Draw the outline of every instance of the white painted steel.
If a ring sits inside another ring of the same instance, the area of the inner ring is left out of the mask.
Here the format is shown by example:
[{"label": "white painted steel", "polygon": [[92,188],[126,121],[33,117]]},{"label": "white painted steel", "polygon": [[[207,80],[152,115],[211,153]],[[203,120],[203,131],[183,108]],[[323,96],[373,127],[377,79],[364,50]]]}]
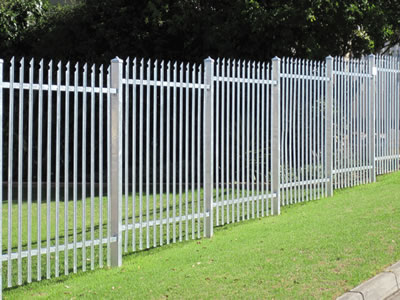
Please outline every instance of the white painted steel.
[{"label": "white painted steel", "polygon": [[209,238],[213,236],[213,206],[212,208],[213,200],[213,168],[214,170],[213,161],[213,112],[214,90],[214,82],[212,81],[214,72],[214,60],[207,58],[204,62],[205,67],[204,72],[204,82],[210,87],[205,90],[204,102],[203,125],[203,156],[204,160],[203,167],[203,179],[204,197],[203,195],[205,205],[203,214],[208,214],[208,216],[204,217],[204,226],[205,236]]},{"label": "white painted steel", "polygon": [[[61,130],[61,93],[58,87],[56,94],[56,176],[55,181],[56,179],[56,189],[55,193],[56,203],[56,209],[55,213],[57,217],[55,219],[55,246],[56,250],[55,255],[55,277],[59,277],[59,232],[60,198],[60,150],[61,136],[60,138]],[[60,87],[61,83],[61,62],[59,62],[57,66],[57,86]]]},{"label": "white painted steel", "polygon": [[[18,279],[17,284],[20,285],[22,284],[22,259],[21,255],[22,249],[22,179],[23,151],[23,125],[24,107],[23,103],[24,91],[20,86],[19,93],[19,108],[18,112],[19,116],[18,129],[18,214],[18,250]],[[23,82],[24,76],[24,58],[22,58],[20,62],[19,77],[20,83]]]},{"label": "white painted steel", "polygon": [[[82,270],[86,271],[87,263],[86,254],[87,256],[86,249],[86,199],[86,175],[87,177],[86,171],[87,159],[86,161],[87,153],[86,145],[87,143],[87,93],[85,92],[83,93],[82,116],[82,175],[82,240],[83,244],[82,251]],[[84,64],[83,69],[83,86],[87,88],[87,64]]]},{"label": "white painted steel", "polygon": [[332,174],[333,168],[333,73],[333,59],[330,55],[326,59],[326,73],[330,80],[327,85],[325,111],[325,169],[326,177],[329,180],[326,184],[326,196],[333,196],[333,178]]},{"label": "white painted steel", "polygon": [[[99,145],[99,172],[98,176],[99,184],[99,240],[103,240],[103,183],[104,179],[103,174],[103,125],[103,114],[104,105],[103,103],[104,99],[104,95],[101,93],[99,97],[99,133],[98,137]],[[98,79],[100,88],[103,88],[104,84],[104,72],[103,65],[101,65]],[[104,258],[103,249],[103,245],[99,245],[99,267],[103,269],[103,262]],[[67,186],[68,178],[68,174],[66,170],[65,181]],[[68,261],[66,261],[66,273],[68,268]],[[68,251],[67,246],[65,252],[67,256]],[[66,108],[68,106],[68,102],[66,102]],[[68,136],[67,131],[65,136],[69,137]],[[68,151],[66,148],[66,157]],[[68,119],[66,116],[66,124]],[[66,81],[69,82],[69,77]],[[67,196],[67,189],[66,190],[66,195]],[[66,201],[69,199],[66,197]],[[67,238],[65,244],[67,244]],[[67,108],[66,109],[66,115],[67,113]],[[67,225],[66,226],[66,232],[67,230]],[[68,216],[68,213],[65,214]]]},{"label": "white painted steel", "polygon": [[[47,120],[48,118],[47,127],[47,167],[46,174],[47,180],[46,210],[46,244],[47,248],[46,259],[46,277],[48,280],[51,276],[51,259],[50,255],[51,237],[51,215],[50,217],[51,209],[51,161],[52,161],[51,157],[52,125],[52,91],[48,91],[48,105]],[[49,64],[48,75],[48,82],[51,86],[52,78],[52,60]]]},{"label": "white painted steel", "polygon": [[176,241],[176,225],[177,221],[176,214],[176,187],[177,183],[176,178],[176,171],[177,161],[176,163],[177,155],[176,151],[177,145],[177,100],[177,62],[175,62],[173,66],[173,87],[172,91],[173,99],[173,110],[172,117],[173,121],[172,134],[172,188],[172,206],[173,204],[172,211],[173,218],[172,225],[172,240],[174,244]]},{"label": "white painted steel", "polygon": [[[194,215],[196,210],[195,205],[195,164],[196,159],[195,152],[195,124],[196,126],[195,120],[195,116],[196,116],[195,112],[196,108],[195,103],[195,97],[196,93],[195,89],[192,89],[192,99],[191,108],[192,106],[191,115],[191,121],[192,119],[191,126],[191,193],[192,215]],[[192,239],[195,239],[195,220],[193,217],[192,222]],[[192,81],[194,82],[196,74],[196,72],[195,74],[196,68],[195,64],[193,64],[192,69]],[[160,215],[160,219],[164,218]],[[160,136],[162,137],[162,133],[161,131]],[[162,167],[162,162],[161,165]],[[162,183],[161,179],[160,180]]]},{"label": "white painted steel", "polygon": [[[163,203],[164,199],[163,194],[164,176],[163,172],[164,156],[164,114],[165,110],[164,105],[165,107],[164,100],[164,84],[162,84],[160,92],[160,174],[160,180],[159,178],[160,186],[160,209],[159,207],[160,215],[160,219],[164,218],[163,208],[164,209]],[[164,75],[165,71],[164,64],[164,60],[161,63],[161,69],[160,76],[161,82],[164,83]],[[163,226],[160,222],[160,229],[159,233],[160,237],[160,246],[162,246],[164,242],[163,233]],[[192,191],[192,201],[193,199],[193,189]],[[193,228],[191,232],[194,232]],[[194,134],[191,135],[194,136]],[[193,168],[192,171],[193,173]]]},{"label": "white painted steel", "polygon": [[[27,206],[28,214],[27,226],[28,232],[28,241],[27,272],[27,281],[28,283],[32,282],[32,258],[31,254],[32,248],[32,158],[33,136],[33,92],[32,88],[29,91],[29,101],[28,124],[28,196],[27,194],[28,202],[28,208]],[[34,67],[34,61],[32,58],[30,62],[29,75],[29,82],[32,87],[33,81]],[[0,180],[0,184],[2,184],[2,180]],[[2,101],[1,96],[0,101]]]},{"label": "white painted steel", "polygon": [[[95,96],[92,88],[92,92],[90,93],[91,103],[91,107],[90,114],[91,118],[90,123],[90,179],[90,235],[91,242],[90,247],[90,267],[93,271],[95,262],[94,243],[94,221],[95,207],[94,200],[95,194],[94,185],[95,175],[94,171],[95,167]],[[95,86],[95,69],[96,69],[95,65],[92,65],[91,72],[91,87]]]},{"label": "white painted steel", "polygon": [[[43,90],[39,88],[38,111],[38,135],[37,166],[38,164],[37,173],[37,250],[41,248],[41,239],[42,241],[41,233],[42,229],[41,228],[41,221],[42,215],[41,210],[42,210],[41,206],[42,200],[42,152],[43,144],[42,146],[43,126]],[[38,255],[37,260],[37,280],[40,281],[42,276],[41,273],[41,257],[42,256]],[[42,86],[43,84],[43,60],[41,60],[39,64],[39,85]]]},{"label": "white painted steel", "polygon": [[[157,173],[156,169],[157,159],[157,120],[158,116],[157,111],[157,88],[155,86],[153,96],[153,106],[154,110],[153,115],[153,221],[156,222],[157,214],[157,206],[156,208],[157,202],[156,198],[157,192]],[[157,245],[157,229],[155,225],[153,228],[153,246],[156,247]],[[154,63],[154,80],[157,81],[158,73],[158,63],[157,59]],[[128,77],[128,75],[125,76]]]},{"label": "white painted steel", "polygon": [[[201,236],[201,203],[200,205],[201,200],[200,196],[201,178],[201,160],[200,156],[201,146],[200,140],[201,136],[201,129],[202,120],[201,122],[202,105],[201,101],[202,91],[199,90],[197,93],[197,129],[197,152],[198,156],[197,161],[197,216],[198,214],[197,223],[197,237],[200,238]],[[202,79],[202,70],[201,65],[197,65],[197,82],[200,83]],[[203,212],[204,215],[204,209]],[[204,158],[203,161],[204,163]]]},{"label": "white painted steel", "polygon": [[[34,256],[40,256],[39,253],[42,255],[47,253],[47,248],[42,248],[38,250],[37,249],[33,249],[31,255]],[[65,251],[65,247],[69,250],[73,249],[74,245],[73,244],[69,244],[67,245],[60,245],[59,251]],[[108,239],[104,238],[106,239],[101,240],[97,239],[93,241],[93,242],[95,246],[107,243]],[[18,259],[18,253],[12,253],[11,258],[11,260],[15,260]],[[24,258],[28,256],[28,251],[22,251],[21,254],[22,258]],[[56,248],[57,247],[54,246],[50,247],[50,254],[56,252]],[[82,242],[78,242],[77,244],[77,248],[80,249],[84,246]],[[0,259],[6,260],[8,257],[8,255],[3,255]],[[115,242],[117,240],[115,237],[111,237],[113,238],[110,238],[111,242]],[[92,241],[86,241],[86,246],[90,246],[92,242]]]},{"label": "white painted steel", "polygon": [[[326,62],[292,59],[274,59],[272,71],[268,64],[238,60],[208,59],[202,65],[177,63],[157,61],[141,61],[138,71],[137,60],[126,60],[123,74],[123,61],[115,58],[106,73],[92,65],[88,84],[87,64],[82,71],[76,63],[71,85],[70,64],[59,63],[54,73],[51,60],[45,75],[43,61],[39,62],[38,77],[31,59],[26,83],[23,58],[16,76],[14,58],[10,63],[8,82],[4,81],[3,64],[0,60],[0,125],[8,119],[8,141],[3,141],[4,131],[0,133],[0,166],[4,166],[4,155],[8,156],[7,201],[3,203],[3,186],[0,187],[0,213],[7,204],[6,222],[8,234],[0,258],[6,262],[7,286],[33,281],[32,270],[36,268],[36,280],[42,280],[41,268],[46,268],[46,278],[69,273],[69,256],[72,249],[72,271],[85,270],[89,260],[91,269],[104,264],[103,243],[107,246],[106,265],[119,266],[122,262],[122,249],[128,253],[128,245],[132,242],[132,251],[147,248],[184,240],[212,236],[213,227],[260,216],[279,213],[280,206],[330,195],[334,189],[363,184],[375,180],[375,175],[399,170],[400,152],[398,59],[371,56],[361,59],[327,58]],[[46,178],[46,215],[42,217],[42,171],[44,167]],[[13,184],[17,177],[16,204],[17,218],[13,218]],[[36,204],[33,194],[33,182],[35,172],[37,183]],[[87,205],[86,185],[89,173],[90,201]],[[107,190],[106,214],[103,210],[105,186]],[[5,100],[9,103],[8,116],[3,111]],[[46,222],[45,237],[42,237],[42,221]],[[107,144],[103,144],[103,133],[107,133]],[[23,167],[25,154],[27,158],[27,171]],[[27,192],[22,181],[26,173]],[[18,116],[18,128],[14,128],[14,120]],[[36,126],[33,114],[38,109]],[[63,187],[64,206],[60,205]],[[122,207],[124,207],[124,223],[122,227]],[[86,247],[90,247],[90,256],[86,256]],[[32,156],[37,142],[37,156]],[[37,235],[32,231],[37,221]],[[24,114],[25,106],[27,110],[27,126]],[[20,103],[14,112],[16,98]],[[25,236],[22,226],[29,228]],[[3,100],[5,90],[10,96]],[[103,170],[104,157],[108,166]],[[36,254],[37,264],[31,263]],[[73,131],[68,128],[73,121]],[[26,210],[27,220],[22,219]],[[47,146],[43,154],[43,142]],[[16,233],[17,241],[11,240]],[[67,237],[71,229],[72,238]]]},{"label": "white painted steel", "polygon": [[[146,86],[146,126],[145,124],[146,132],[146,143],[145,147],[146,157],[145,164],[146,168],[146,172],[145,176],[146,180],[146,221],[148,222],[150,218],[150,138],[151,140],[150,133],[150,87],[149,82]],[[147,225],[146,230],[146,249],[150,248],[150,229]],[[147,67],[146,78],[150,80],[150,74],[151,60],[149,59],[146,66]]]},{"label": "white painted steel", "polygon": [[[129,104],[130,100],[129,93],[129,89],[127,86],[125,89],[125,117],[124,122],[125,126],[124,131],[125,129],[124,140],[124,155],[125,153],[124,160],[124,196],[125,204],[124,202],[125,214],[125,226],[128,226],[129,218],[129,139],[130,136],[129,131]],[[129,234],[128,229],[127,231],[126,229],[124,237],[124,252],[128,252]],[[125,63],[125,77],[129,79],[130,65],[130,60],[128,56]]]},{"label": "white painted steel", "polygon": [[[70,62],[68,62],[66,66],[65,75],[66,92],[65,97],[65,121],[64,125],[65,129],[65,137],[64,142],[65,146],[64,153],[64,245],[69,245],[69,164],[70,160],[69,153],[69,132],[70,96],[69,88],[70,86]],[[64,274],[67,275],[69,274],[69,256],[68,247],[65,247],[64,254]]]},{"label": "white painted steel", "polygon": [[[74,92],[74,137],[73,148],[74,146],[73,153],[73,212],[73,246],[74,244],[73,251],[73,272],[77,274],[77,216],[78,186],[78,133],[78,113],[79,105],[77,100],[78,98],[78,93],[76,89]],[[79,80],[79,65],[78,62],[75,66],[74,81],[74,86],[77,87]]]},{"label": "white painted steel", "polygon": [[[132,102],[132,160],[132,223],[134,227],[136,220],[136,185],[137,181],[136,170],[137,165],[136,158],[137,145],[136,141],[137,137],[136,133],[137,119],[137,88],[135,83],[132,86],[133,97]],[[137,61],[136,57],[133,61],[132,71],[132,75],[133,79],[136,79],[137,73]],[[132,230],[132,251],[136,251],[136,230]],[[125,88],[128,89],[128,87]]]},{"label": "white painted steel", "polygon": [[[121,229],[122,223],[122,167],[123,163],[122,154],[122,147],[123,143],[122,130],[123,103],[122,94],[122,60],[117,57],[111,61],[111,86],[118,89],[119,93],[111,96],[111,124],[110,128],[111,134],[111,153],[110,172],[111,180],[110,185],[111,192],[110,196],[111,208],[111,236],[116,238],[115,242],[111,243],[110,247],[111,253],[111,266],[121,266],[122,262],[122,233]],[[85,249],[85,240],[83,240],[83,249]]]},{"label": "white painted steel", "polygon": [[[189,77],[190,65],[186,63],[185,70],[185,77],[187,84],[185,88],[185,125],[184,123],[185,141],[184,146],[185,152],[184,156],[185,158],[185,162],[184,166],[185,172],[184,176],[185,180],[185,213],[184,217],[187,217],[189,213],[189,169],[189,133],[188,135],[189,129],[189,86],[188,88]],[[189,221],[187,218],[185,221],[185,240],[189,240]],[[180,79],[183,80],[183,78]]]},{"label": "white painted steel", "polygon": [[[182,179],[183,173],[182,169],[183,161],[183,154],[184,156],[183,149],[183,89],[182,85],[179,89],[179,135],[178,140],[179,140],[178,163],[178,173],[179,179],[178,177],[179,209],[179,241],[182,242],[182,204],[183,198],[182,200],[183,177]],[[179,77],[182,82],[183,76],[183,63],[181,63],[179,67]]]}]

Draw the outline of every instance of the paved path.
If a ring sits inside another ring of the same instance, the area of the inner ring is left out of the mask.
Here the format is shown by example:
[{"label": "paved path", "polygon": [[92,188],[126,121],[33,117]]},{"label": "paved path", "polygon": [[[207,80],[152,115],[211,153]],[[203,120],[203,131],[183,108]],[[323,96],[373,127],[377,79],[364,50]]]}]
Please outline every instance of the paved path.
[{"label": "paved path", "polygon": [[386,300],[400,300],[400,291],[399,291],[394,294],[385,299]]},{"label": "paved path", "polygon": [[337,298],[337,300],[400,300],[400,261],[395,264],[385,269],[385,270],[374,277],[354,288],[350,291]]}]

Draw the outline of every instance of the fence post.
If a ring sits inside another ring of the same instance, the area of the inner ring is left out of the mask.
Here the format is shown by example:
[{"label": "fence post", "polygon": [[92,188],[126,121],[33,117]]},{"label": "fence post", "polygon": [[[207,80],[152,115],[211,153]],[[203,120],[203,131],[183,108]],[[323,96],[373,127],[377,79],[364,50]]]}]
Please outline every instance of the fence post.
[{"label": "fence post", "polygon": [[123,61],[117,57],[111,60],[111,88],[116,89],[116,92],[111,93],[111,159],[110,166],[111,170],[110,187],[111,191],[110,195],[111,211],[111,237],[116,238],[116,241],[112,242],[110,246],[111,254],[111,267],[121,266],[122,262],[122,234],[121,230],[122,218],[121,220],[122,212],[122,140],[122,65]]},{"label": "fence post", "polygon": [[326,183],[326,192],[328,197],[333,196],[333,143],[333,79],[334,81],[333,72],[333,57],[329,56],[326,59],[326,75],[329,79],[327,83],[326,91],[327,95],[326,99],[325,118],[325,161],[326,179],[328,180]]},{"label": "fence post", "polygon": [[370,87],[370,91],[369,104],[370,108],[369,113],[369,151],[370,155],[369,160],[372,167],[370,171],[370,178],[372,182],[376,181],[375,157],[375,117],[376,119],[375,112],[375,87],[376,77],[377,73],[375,65],[375,55],[371,54],[368,58],[369,62],[369,72],[371,76]]},{"label": "fence post", "polygon": [[204,190],[205,212],[205,234],[209,239],[213,234],[213,140],[214,136],[213,131],[213,96],[214,90],[213,86],[214,60],[209,57],[204,60],[205,72],[205,76],[204,81],[206,86],[205,90],[204,99],[203,124],[203,178]]},{"label": "fence post", "polygon": [[272,199],[271,206],[271,213],[274,215],[280,215],[280,168],[281,164],[280,151],[280,130],[281,126],[280,113],[280,66],[281,60],[277,57],[272,58],[272,80],[275,82],[272,86],[271,113],[272,134],[271,149],[271,186],[272,190],[271,192],[275,195]]}]

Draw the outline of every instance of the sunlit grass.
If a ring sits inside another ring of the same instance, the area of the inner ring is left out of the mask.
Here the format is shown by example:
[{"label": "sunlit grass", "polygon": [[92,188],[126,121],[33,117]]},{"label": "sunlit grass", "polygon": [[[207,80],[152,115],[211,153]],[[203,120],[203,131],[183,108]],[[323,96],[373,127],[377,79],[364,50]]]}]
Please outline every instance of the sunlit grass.
[{"label": "sunlit grass", "polygon": [[40,297],[49,298],[118,298],[122,299],[165,298],[228,298],[321,299],[332,299],[377,273],[400,258],[400,172],[389,175],[378,177],[378,182],[349,189],[336,190],[334,197],[304,203],[282,208],[282,216],[262,218],[257,220],[232,224],[215,229],[215,234],[213,238],[175,244],[124,256],[122,268],[98,270],[30,284],[3,292],[7,299]]}]

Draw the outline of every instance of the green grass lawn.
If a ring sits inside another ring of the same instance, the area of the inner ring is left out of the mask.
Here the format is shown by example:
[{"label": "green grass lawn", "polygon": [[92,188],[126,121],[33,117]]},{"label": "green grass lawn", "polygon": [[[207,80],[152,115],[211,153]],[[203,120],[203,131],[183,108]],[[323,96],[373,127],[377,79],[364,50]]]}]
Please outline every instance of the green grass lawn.
[{"label": "green grass lawn", "polygon": [[25,285],[4,291],[3,296],[7,299],[38,298],[118,298],[123,299],[164,298],[264,298],[285,299],[334,298],[374,275],[400,258],[400,172],[379,177],[377,183],[336,191],[333,197],[282,208],[281,216],[265,218],[233,224],[216,228],[213,239],[203,239],[165,246],[124,256],[122,268],[96,270]]}]

